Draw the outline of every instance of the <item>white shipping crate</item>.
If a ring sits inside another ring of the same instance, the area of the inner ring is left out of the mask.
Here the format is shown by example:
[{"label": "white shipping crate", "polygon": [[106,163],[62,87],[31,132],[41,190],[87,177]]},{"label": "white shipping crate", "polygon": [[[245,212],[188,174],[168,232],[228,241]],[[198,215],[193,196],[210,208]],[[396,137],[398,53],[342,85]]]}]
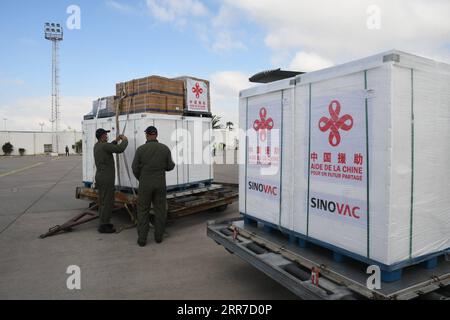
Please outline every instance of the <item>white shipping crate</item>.
[{"label": "white shipping crate", "polygon": [[[176,165],[174,170],[166,173],[167,188],[184,187],[201,183],[210,183],[213,179],[211,140],[209,132],[211,127],[211,118],[189,117],[159,114],[141,113],[137,114],[123,115],[119,116],[119,132],[122,133],[125,125],[125,134],[130,142],[124,154],[119,155],[120,174],[116,173],[116,186],[137,188],[138,184],[132,172],[131,166],[137,148],[146,142],[145,129],[153,124],[158,130],[158,141],[167,145],[172,152],[172,158]],[[83,130],[83,182],[88,185],[94,182],[95,172],[95,164],[93,156],[93,148],[96,142],[95,132],[99,127],[110,131],[108,140],[112,141],[116,136],[116,124],[115,117],[84,120],[82,124]],[[199,146],[203,147],[201,154],[202,158],[194,158],[193,154]],[[125,167],[125,158],[128,165],[131,181]],[[193,143],[195,140],[204,142],[200,144]]]},{"label": "white shipping crate", "polygon": [[[261,220],[364,261],[375,262],[386,268],[415,262],[449,250],[450,246],[450,147],[450,65],[397,51],[391,51],[386,53],[246,90],[240,93],[240,123],[242,129],[250,129],[246,144],[242,142],[245,164],[240,166],[240,212]],[[275,173],[267,174],[267,169],[271,166],[280,168]],[[260,122],[266,123],[262,130]],[[269,163],[264,166],[264,157]]]}]

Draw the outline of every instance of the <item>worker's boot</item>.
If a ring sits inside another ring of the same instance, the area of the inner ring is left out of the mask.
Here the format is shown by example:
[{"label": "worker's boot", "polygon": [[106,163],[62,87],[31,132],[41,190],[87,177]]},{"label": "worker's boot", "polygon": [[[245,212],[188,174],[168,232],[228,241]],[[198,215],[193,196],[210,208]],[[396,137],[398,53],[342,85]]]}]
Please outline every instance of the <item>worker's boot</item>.
[{"label": "worker's boot", "polygon": [[163,239],[163,237],[164,236],[155,234],[154,238],[156,243],[161,243]]},{"label": "worker's boot", "polygon": [[116,231],[116,230],[112,224],[104,224],[99,226],[98,231],[100,233],[115,233]]},{"label": "worker's boot", "polygon": [[137,242],[140,247],[142,247],[146,246],[146,241],[144,240],[138,240]]}]

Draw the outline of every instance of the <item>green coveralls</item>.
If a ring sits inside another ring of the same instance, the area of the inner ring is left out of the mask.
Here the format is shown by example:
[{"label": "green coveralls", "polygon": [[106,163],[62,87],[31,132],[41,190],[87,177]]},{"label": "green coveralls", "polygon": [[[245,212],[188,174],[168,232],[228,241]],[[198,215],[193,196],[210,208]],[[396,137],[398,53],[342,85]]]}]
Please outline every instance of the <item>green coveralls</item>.
[{"label": "green coveralls", "polygon": [[99,197],[99,207],[100,225],[109,224],[110,222],[114,202],[115,166],[113,155],[113,153],[120,153],[124,152],[128,144],[128,140],[123,140],[120,144],[103,142],[97,142],[94,147],[94,154],[95,164],[97,169],[95,179],[97,189],[98,187]]},{"label": "green coveralls", "polygon": [[165,145],[160,143],[156,140],[152,140],[141,146],[137,150],[132,165],[132,169],[135,176],[139,181],[138,196],[138,210],[137,217],[138,223],[137,228],[139,241],[146,241],[149,232],[150,212],[152,203],[155,214],[154,220],[155,234],[155,239],[162,239],[164,232],[167,217],[166,202],[166,171],[170,171],[174,169],[175,165],[172,159],[170,149]]}]

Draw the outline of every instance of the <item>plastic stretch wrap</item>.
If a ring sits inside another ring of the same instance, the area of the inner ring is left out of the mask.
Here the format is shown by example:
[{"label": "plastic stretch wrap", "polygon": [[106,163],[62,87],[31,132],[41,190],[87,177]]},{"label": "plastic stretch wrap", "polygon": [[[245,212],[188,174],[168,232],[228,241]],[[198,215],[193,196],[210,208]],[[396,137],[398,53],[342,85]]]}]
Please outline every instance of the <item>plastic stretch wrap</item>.
[{"label": "plastic stretch wrap", "polygon": [[[244,164],[240,166],[240,211],[256,218],[266,221],[362,258],[389,265],[449,250],[450,244],[450,109],[450,65],[396,51],[382,54],[250,89],[241,92],[240,109],[240,126],[249,132],[248,143],[242,143]],[[280,146],[279,155],[281,159],[278,172],[267,174],[267,163],[252,163],[254,148],[270,152],[270,164],[276,163],[276,147],[266,147],[267,142]],[[265,133],[261,137],[261,127],[255,121],[266,121]],[[261,108],[267,109],[267,115],[258,113]],[[269,117],[275,122],[266,122]],[[280,192],[269,192],[274,188]],[[276,131],[281,132],[279,140]]]}]

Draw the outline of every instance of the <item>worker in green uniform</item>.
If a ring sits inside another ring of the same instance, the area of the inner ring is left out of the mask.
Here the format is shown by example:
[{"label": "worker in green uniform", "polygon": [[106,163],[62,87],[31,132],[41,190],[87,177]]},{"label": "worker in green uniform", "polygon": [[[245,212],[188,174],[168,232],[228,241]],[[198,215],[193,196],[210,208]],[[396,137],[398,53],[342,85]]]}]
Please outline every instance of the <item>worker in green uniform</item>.
[{"label": "worker in green uniform", "polygon": [[[98,140],[94,147],[94,156],[96,168],[95,182],[98,189],[99,199],[99,209],[100,223],[98,229],[99,233],[114,233],[115,231],[114,227],[110,222],[114,201],[114,194],[115,190],[114,186],[115,180],[115,169],[113,153],[120,153],[124,152],[128,144],[128,140],[126,136],[120,134],[113,143],[108,143],[108,131],[101,128],[96,131],[96,137]],[[119,140],[122,143],[118,144]]]},{"label": "worker in green uniform", "polygon": [[[170,149],[165,145],[158,142],[157,138],[158,134],[157,130],[154,126],[150,126],[145,131],[147,143],[137,148],[135,156],[132,164],[132,168],[134,175],[139,182],[138,195],[138,211],[137,216],[138,224],[137,228],[138,232],[138,245],[142,247],[146,245],[149,228],[149,222],[152,221],[155,229],[154,239],[157,243],[161,243],[163,236],[167,217],[166,200],[166,171],[170,171],[174,169],[175,165],[172,159]],[[150,215],[151,204],[153,206],[155,214],[153,218]]]}]

